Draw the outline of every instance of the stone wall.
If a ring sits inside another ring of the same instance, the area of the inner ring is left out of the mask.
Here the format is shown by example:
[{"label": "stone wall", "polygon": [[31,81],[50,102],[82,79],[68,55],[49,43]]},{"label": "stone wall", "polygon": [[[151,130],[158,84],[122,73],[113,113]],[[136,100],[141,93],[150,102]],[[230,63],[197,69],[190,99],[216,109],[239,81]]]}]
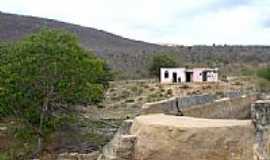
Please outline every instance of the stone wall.
[{"label": "stone wall", "polygon": [[132,125],[132,120],[125,120],[122,125],[117,132],[111,142],[108,143],[103,149],[103,153],[99,156],[98,160],[133,160],[134,154],[134,146],[136,142],[136,136],[130,134],[130,129]]},{"label": "stone wall", "polygon": [[232,91],[230,92],[226,92],[224,93],[224,97],[232,98],[236,98],[242,96],[241,92],[239,91]]},{"label": "stone wall", "polygon": [[141,111],[140,110],[140,115],[156,113],[167,113],[178,114],[179,110],[177,110],[177,98],[174,97],[166,100],[164,100],[160,101],[151,103],[147,103],[143,105]]},{"label": "stone wall", "polygon": [[198,117],[205,118],[216,118],[239,119],[243,119],[250,118],[250,105],[257,99],[257,95],[253,94],[254,95],[240,95],[240,92],[226,92],[227,97],[220,99],[216,99],[216,96],[212,95],[198,95],[186,97],[174,97],[170,99],[157,102],[153,103],[147,103],[143,105],[141,110],[140,115],[152,114],[155,113],[163,113],[173,115],[181,115]]},{"label": "stone wall", "polygon": [[195,95],[193,96],[185,97],[181,97],[177,98],[177,103],[179,104],[177,104],[179,108],[186,108],[191,106],[203,104],[210,103],[214,102],[214,101],[216,98],[216,96],[212,95]]},{"label": "stone wall", "polygon": [[256,98],[256,96],[245,96],[241,97],[238,97],[229,99],[229,98],[214,101],[213,103],[209,103],[200,105],[195,105],[187,108],[183,108],[182,111],[183,115],[188,116],[201,118],[220,119],[250,119],[250,108],[251,104],[255,102]]},{"label": "stone wall", "polygon": [[142,106],[141,115],[147,114],[158,113],[165,113],[169,114],[178,115],[182,108],[186,108],[191,106],[196,105],[202,104],[209,103],[213,102],[215,100],[215,96],[211,95],[193,95],[195,96],[181,97],[175,97],[157,102],[151,103],[147,103]]}]

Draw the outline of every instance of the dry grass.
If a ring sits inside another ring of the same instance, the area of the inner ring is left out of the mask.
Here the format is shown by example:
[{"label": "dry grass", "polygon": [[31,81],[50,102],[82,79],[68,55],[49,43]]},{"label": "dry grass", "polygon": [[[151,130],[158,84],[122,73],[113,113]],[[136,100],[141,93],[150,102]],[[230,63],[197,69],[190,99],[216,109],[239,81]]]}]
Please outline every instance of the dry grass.
[{"label": "dry grass", "polygon": [[112,119],[123,119],[136,116],[138,114],[141,107],[144,103],[157,101],[166,99],[170,98],[174,96],[183,96],[205,94],[214,94],[222,96],[224,92],[239,90],[245,91],[246,90],[254,90],[256,86],[252,84],[255,83],[254,79],[249,77],[238,77],[227,82],[209,83],[195,83],[173,84],[161,84],[155,80],[143,80],[121,81],[115,81],[110,83],[110,88],[109,88],[104,101],[98,106],[103,106],[98,108],[94,106],[90,107],[89,108],[91,116],[96,116],[97,118]]}]

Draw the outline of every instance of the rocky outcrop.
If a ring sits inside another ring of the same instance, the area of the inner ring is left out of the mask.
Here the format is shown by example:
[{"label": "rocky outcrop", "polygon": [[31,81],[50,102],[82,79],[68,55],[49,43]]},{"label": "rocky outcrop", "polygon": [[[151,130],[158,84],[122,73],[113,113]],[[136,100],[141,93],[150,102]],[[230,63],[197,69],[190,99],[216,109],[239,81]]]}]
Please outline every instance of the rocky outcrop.
[{"label": "rocky outcrop", "polygon": [[254,147],[255,151],[255,155],[254,160],[270,160],[270,100],[261,100],[252,105],[251,110],[252,120],[255,126],[256,132],[256,142]]},{"label": "rocky outcrop", "polygon": [[119,129],[110,143],[106,145],[103,149],[103,154],[97,159],[100,160],[133,160],[134,154],[134,148],[136,140],[136,136],[130,134],[130,129],[133,121],[129,120],[125,120],[122,125]]},{"label": "rocky outcrop", "polygon": [[255,142],[255,135],[254,137],[255,130],[251,121],[252,120],[223,120],[203,119],[187,117],[181,117],[159,114],[149,115],[137,117],[134,121],[134,123],[131,129],[131,133],[137,136],[137,141],[135,147],[135,160],[222,160],[220,159],[229,160],[253,160],[253,145]]},{"label": "rocky outcrop", "polygon": [[[181,116],[177,116],[155,113],[157,114],[149,114],[138,116],[133,121],[126,121],[115,136],[113,140],[104,148],[102,157],[100,156],[99,160],[180,160],[269,160],[270,156],[270,100],[265,100],[263,101],[256,101],[252,106],[250,110],[251,115],[251,119],[247,120],[219,119],[209,119]],[[164,101],[160,104],[164,103],[169,105],[171,104]],[[238,101],[240,99],[234,99]]]}]

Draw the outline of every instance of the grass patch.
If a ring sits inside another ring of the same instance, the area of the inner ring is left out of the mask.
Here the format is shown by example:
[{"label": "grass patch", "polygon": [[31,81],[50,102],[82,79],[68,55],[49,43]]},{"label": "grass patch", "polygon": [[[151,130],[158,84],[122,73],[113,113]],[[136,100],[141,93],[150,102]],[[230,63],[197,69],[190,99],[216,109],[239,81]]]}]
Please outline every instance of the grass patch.
[{"label": "grass patch", "polygon": [[4,153],[0,153],[0,160],[10,160],[10,158]]}]

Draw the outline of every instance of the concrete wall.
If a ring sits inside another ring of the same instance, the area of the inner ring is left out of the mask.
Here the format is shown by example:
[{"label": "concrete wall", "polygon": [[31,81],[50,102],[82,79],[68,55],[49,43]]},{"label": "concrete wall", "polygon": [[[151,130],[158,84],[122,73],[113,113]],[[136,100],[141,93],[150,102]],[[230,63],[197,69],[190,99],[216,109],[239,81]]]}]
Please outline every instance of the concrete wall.
[{"label": "concrete wall", "polygon": [[173,97],[169,99],[156,102],[152,103],[147,103],[142,106],[141,114],[161,113],[174,114],[178,114],[178,113],[182,108],[186,108],[191,106],[196,105],[202,104],[209,103],[213,102],[215,100],[215,96],[211,95],[193,95],[195,96],[181,97]]},{"label": "concrete wall", "polygon": [[157,102],[153,103],[147,103],[143,105],[140,114],[142,115],[156,113],[162,113],[174,115],[181,115],[197,117],[206,118],[217,118],[240,119],[245,119],[250,117],[250,106],[256,99],[256,95],[245,95],[241,96],[239,92],[229,92],[224,94],[228,96],[222,99],[217,100],[215,95],[198,95],[186,97],[179,97],[181,98],[174,97],[170,99]]},{"label": "concrete wall", "polygon": [[[203,72],[209,69],[205,68],[195,68],[191,70],[193,70],[193,81],[200,82],[204,81],[203,80]],[[210,82],[214,82],[218,81],[218,76],[217,69],[214,73],[214,71],[211,71],[207,72],[207,81]]]},{"label": "concrete wall", "polygon": [[250,119],[250,108],[251,104],[255,102],[256,98],[256,96],[242,96],[244,97],[227,98],[219,100],[215,100],[214,102],[200,105],[196,105],[186,108],[182,108],[182,113],[186,116],[214,119]]},{"label": "concrete wall", "polygon": [[214,101],[216,98],[216,96],[212,95],[195,95],[193,96],[181,97],[177,98],[178,107],[182,109],[183,108],[187,108],[191,106],[203,104],[210,103],[214,102]]},{"label": "concrete wall", "polygon": [[[177,73],[177,80],[181,79],[180,80],[182,81],[178,83],[184,82],[186,81],[185,70],[185,68],[161,68],[160,71],[160,81],[161,83],[165,83],[170,84],[168,83],[173,83],[173,74],[174,72]],[[169,77],[167,78],[165,78],[165,74],[166,70],[169,74]]]},{"label": "concrete wall", "polygon": [[160,101],[151,103],[147,103],[143,105],[141,111],[140,110],[140,115],[156,113],[171,113],[178,114],[178,111],[176,106],[177,102],[177,98],[174,97],[166,100],[164,100]]}]

